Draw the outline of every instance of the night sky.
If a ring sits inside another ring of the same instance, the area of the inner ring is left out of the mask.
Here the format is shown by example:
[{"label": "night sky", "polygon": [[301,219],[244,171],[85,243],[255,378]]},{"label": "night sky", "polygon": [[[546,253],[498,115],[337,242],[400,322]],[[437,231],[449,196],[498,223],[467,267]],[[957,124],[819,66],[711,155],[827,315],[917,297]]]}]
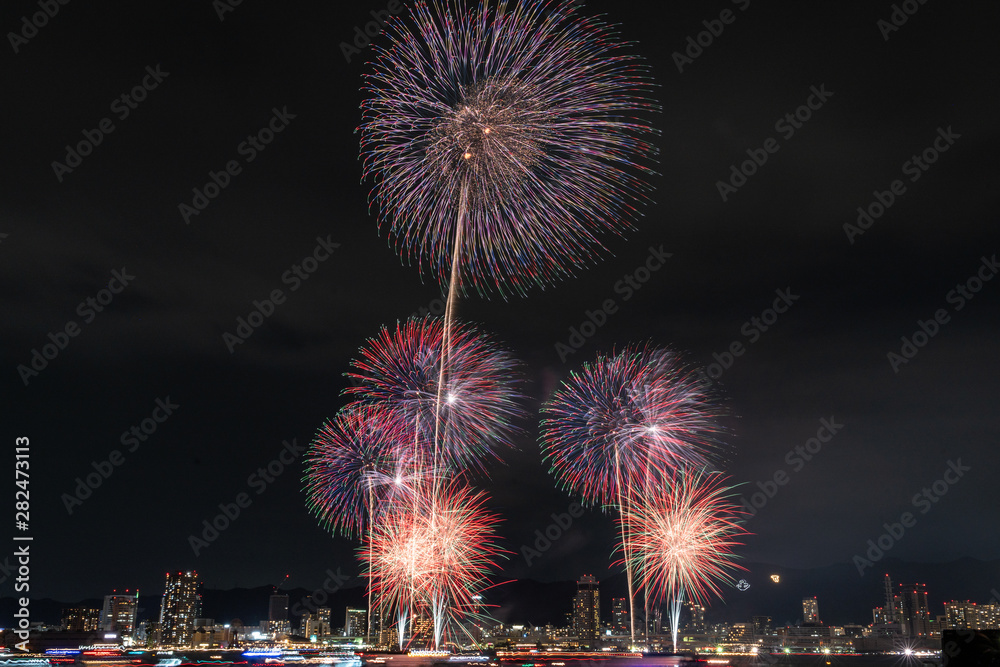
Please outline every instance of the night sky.
[{"label": "night sky", "polygon": [[[16,0],[3,4],[4,165],[0,250],[2,293],[3,440],[12,467],[15,436],[30,437],[32,594],[70,601],[125,588],[161,592],[165,570],[196,569],[210,589],[275,583],[313,589],[328,568],[356,574],[355,543],[328,535],[305,508],[299,450],[342,404],[349,361],[367,338],[435,301],[441,289],[415,266],[405,266],[369,206],[358,157],[359,91],[368,48],[347,60],[341,46],[389,3],[244,2],[219,16],[221,2],[67,3],[28,39],[11,38],[40,7]],[[484,480],[511,554],[501,578],[574,579],[584,573],[611,576],[612,519],[590,509],[530,568],[520,550],[575,500],[558,490],[542,464],[536,440],[538,407],[573,367],[630,342],[647,340],[676,348],[704,367],[735,345],[741,352],[717,380],[732,418],[727,469],[747,499],[776,474],[785,481],[749,521],[745,560],[805,568],[849,562],[907,511],[915,518],[890,555],[917,562],[1000,558],[993,511],[1000,503],[996,478],[1000,383],[997,199],[998,185],[996,3],[905,2],[892,25],[892,3],[632,2],[586,1],[582,12],[605,15],[650,63],[658,83],[660,161],[653,203],[626,238],[606,237],[603,259],[564,283],[505,301],[471,295],[460,303],[460,316],[498,337],[523,362],[529,415],[519,447]],[[188,540],[242,492],[253,502],[197,556]],[[276,289],[286,298],[232,354],[222,337]],[[562,359],[556,346],[609,298],[617,309],[578,350]],[[231,160],[240,170],[196,216],[178,210]],[[114,128],[69,171],[52,165],[103,123]],[[79,482],[114,455],[119,464],[85,500],[70,500]],[[615,286],[645,264],[652,250],[671,255],[636,291]],[[335,249],[298,283],[282,276],[313,253],[320,240]],[[719,190],[749,153],[768,158],[739,188]],[[725,29],[688,62],[678,58],[706,25]],[[286,450],[293,461],[269,484],[250,477]],[[51,339],[65,344],[35,375],[23,370]],[[892,204],[865,228],[847,229],[879,198]],[[271,122],[282,129],[260,150],[242,144]],[[957,469],[934,502],[914,496],[944,477],[952,461]],[[825,421],[839,426],[819,449],[800,456]],[[145,81],[144,99],[130,108],[120,97]],[[122,435],[154,416],[141,440]],[[791,304],[782,314],[767,313],[782,293]],[[858,588],[878,585],[870,571]],[[922,344],[904,351],[902,336]]]}]

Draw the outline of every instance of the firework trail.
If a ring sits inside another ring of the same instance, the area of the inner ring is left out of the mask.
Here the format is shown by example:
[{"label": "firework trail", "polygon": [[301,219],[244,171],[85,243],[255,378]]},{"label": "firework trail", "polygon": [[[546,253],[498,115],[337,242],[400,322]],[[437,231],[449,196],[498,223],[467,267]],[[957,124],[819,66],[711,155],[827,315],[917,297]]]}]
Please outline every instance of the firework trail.
[{"label": "firework trail", "polygon": [[717,419],[723,414],[711,395],[706,381],[691,371],[672,350],[647,346],[631,346],[610,357],[600,357],[569,377],[544,407],[541,438],[543,455],[560,485],[570,493],[582,496],[584,502],[616,507],[623,518],[621,539],[630,598],[631,633],[634,642],[633,570],[637,563],[631,558],[628,525],[631,504],[662,486],[676,471],[707,466],[717,451],[722,428]]},{"label": "firework trail", "polygon": [[371,198],[402,255],[450,285],[449,296],[466,280],[481,293],[524,293],[533,285],[545,286],[572,274],[575,268],[592,262],[604,233],[622,233],[639,214],[636,207],[646,202],[656,149],[648,140],[657,133],[645,118],[658,108],[650,95],[653,85],[648,67],[620,39],[612,27],[597,19],[578,16],[572,2],[481,2],[475,9],[462,2],[416,0],[410,8],[409,20],[395,19],[387,24],[388,46],[376,46],[372,72],[366,75],[361,141],[365,177],[374,179]]},{"label": "firework trail", "polygon": [[742,527],[746,513],[730,500],[732,487],[726,485],[727,479],[723,474],[689,471],[676,471],[662,492],[645,495],[640,502],[633,504],[621,519],[623,528],[629,531],[630,553],[626,556],[641,573],[642,582],[654,601],[670,600],[672,644],[676,652],[680,611],[685,595],[697,604],[704,604],[711,595],[721,597],[721,584],[733,584],[732,571],[745,569],[736,563],[733,548],[742,544],[736,540],[749,533]]},{"label": "firework trail", "polygon": [[444,326],[439,318],[411,319],[393,330],[385,327],[361,349],[359,358],[352,362],[353,372],[348,374],[357,384],[346,391],[378,409],[392,421],[409,424],[413,435],[409,443],[397,440],[400,456],[406,451],[423,464],[460,472],[469,469],[483,473],[487,460],[498,459],[497,446],[513,446],[511,441],[517,431],[512,422],[524,415],[514,375],[518,366],[513,358],[486,336],[467,326],[456,326],[452,333],[449,357],[450,370],[442,386],[440,373],[444,344]]},{"label": "firework trail", "polygon": [[[423,486],[428,471],[416,466],[405,445],[414,439],[408,424],[374,407],[356,402],[343,407],[333,420],[328,420],[317,433],[306,456],[304,479],[308,506],[327,530],[351,537],[370,529],[384,505],[390,501],[413,497],[417,489]],[[368,605],[368,635],[370,637],[372,602],[369,594]]]},{"label": "firework trail", "polygon": [[371,531],[369,544],[359,549],[359,556],[368,563],[370,588],[379,599],[400,610],[401,631],[407,616],[426,610],[433,618],[434,646],[440,646],[447,626],[474,612],[477,607],[476,596],[489,585],[488,577],[495,568],[495,559],[505,553],[495,542],[495,529],[500,519],[485,509],[485,495],[459,483],[451,482],[440,489],[434,510],[426,503],[394,502]]}]

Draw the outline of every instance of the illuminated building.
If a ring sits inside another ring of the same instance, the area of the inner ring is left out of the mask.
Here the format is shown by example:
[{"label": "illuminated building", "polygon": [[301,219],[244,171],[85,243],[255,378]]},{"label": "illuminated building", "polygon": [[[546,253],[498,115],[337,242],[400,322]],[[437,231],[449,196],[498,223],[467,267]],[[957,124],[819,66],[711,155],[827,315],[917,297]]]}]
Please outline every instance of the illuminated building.
[{"label": "illuminated building", "polygon": [[199,648],[213,648],[228,647],[231,642],[232,632],[232,628],[228,626],[217,625],[214,619],[208,618],[197,618],[194,622],[194,630],[193,634],[192,645]]},{"label": "illuminated building", "polygon": [[123,637],[131,637],[135,634],[138,599],[138,590],[134,595],[128,594],[114,594],[105,596],[103,608],[100,615],[100,621],[101,629],[108,632],[116,632]]},{"label": "illuminated building", "polygon": [[953,629],[995,629],[1000,628],[1000,607],[993,604],[980,605],[970,601],[956,601],[945,602],[944,628]]},{"label": "illuminated building", "polygon": [[627,634],[630,632],[629,607],[627,598],[612,598],[612,624],[611,629],[614,634]]},{"label": "illuminated building", "polygon": [[599,609],[599,582],[593,575],[585,575],[577,582],[578,588],[573,600],[573,625],[581,648],[596,649],[600,628]]},{"label": "illuminated building", "polygon": [[346,612],[344,630],[345,637],[362,637],[367,635],[367,609],[347,607]]},{"label": "illuminated building", "polygon": [[62,626],[65,631],[80,632],[94,632],[100,630],[100,624],[101,610],[97,609],[81,608],[67,608],[62,610]]},{"label": "illuminated building", "polygon": [[883,625],[889,622],[884,608],[882,607],[874,607],[873,610],[873,625]]},{"label": "illuminated building", "polygon": [[331,609],[328,607],[320,607],[313,613],[305,612],[301,618],[301,635],[307,638],[327,636],[331,634],[330,619]]},{"label": "illuminated building", "polygon": [[818,601],[815,596],[811,598],[805,598],[802,600],[803,614],[803,625],[814,624],[819,624]]},{"label": "illuminated building", "polygon": [[930,616],[928,608],[928,598],[925,584],[914,584],[905,586],[901,585],[899,593],[896,597],[895,606],[896,622],[900,623],[903,634],[912,637],[928,637],[930,633]]},{"label": "illuminated building", "polygon": [[431,646],[434,634],[434,629],[433,622],[429,615],[425,614],[419,614],[411,619],[411,626],[410,630],[411,640],[417,640],[418,644],[422,641],[427,647]]},{"label": "illuminated building", "polygon": [[319,607],[316,611],[315,618],[318,623],[318,630],[317,634],[320,636],[327,636],[332,634],[331,621],[331,608],[327,607]]},{"label": "illuminated building", "polygon": [[884,586],[885,601],[884,608],[883,623],[891,623],[898,622],[896,611],[896,599],[890,575],[885,573],[883,582]]},{"label": "illuminated building", "polygon": [[688,612],[687,624],[684,630],[695,633],[701,633],[705,632],[705,607],[701,605],[691,602],[685,602],[684,605]]},{"label": "illuminated building", "polygon": [[200,616],[201,597],[199,593],[199,584],[196,571],[167,573],[160,615],[160,641],[161,645],[180,646],[187,646],[191,644],[194,628],[194,619]]},{"label": "illuminated building", "polygon": [[752,622],[753,634],[754,638],[764,637],[769,636],[774,634],[772,627],[772,619],[770,616],[760,615],[754,615],[751,620]]},{"label": "illuminated building", "polygon": [[726,634],[726,640],[730,642],[739,643],[749,643],[752,639],[753,626],[749,623],[734,623],[728,630]]},{"label": "illuminated building", "polygon": [[288,594],[272,594],[269,599],[268,615],[269,627],[270,631],[276,634],[289,634],[291,630],[290,623],[288,616],[289,598]]}]

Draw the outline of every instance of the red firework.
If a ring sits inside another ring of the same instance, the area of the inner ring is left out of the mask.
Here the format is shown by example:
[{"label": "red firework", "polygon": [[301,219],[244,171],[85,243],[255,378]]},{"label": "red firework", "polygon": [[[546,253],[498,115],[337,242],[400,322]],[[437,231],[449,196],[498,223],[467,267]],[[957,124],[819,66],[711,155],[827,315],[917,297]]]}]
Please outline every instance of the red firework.
[{"label": "red firework", "polygon": [[368,564],[371,592],[381,608],[408,610],[413,613],[423,610],[435,620],[436,645],[440,642],[440,633],[449,621],[457,621],[473,612],[479,605],[474,598],[490,585],[488,577],[496,567],[495,559],[506,552],[495,543],[495,530],[500,518],[485,508],[486,494],[453,481],[442,486],[436,494],[428,493],[411,501],[393,502],[372,528],[368,543],[359,548],[358,555]]},{"label": "red firework", "polygon": [[731,500],[731,487],[726,485],[727,478],[720,473],[687,472],[673,476],[669,485],[660,492],[643,496],[622,519],[629,536],[629,558],[635,570],[640,573],[641,581],[655,600],[677,600],[685,595],[701,605],[712,595],[721,597],[720,585],[733,583],[732,571],[745,569],[736,563],[733,548],[742,544],[737,538],[749,534],[741,525],[746,513]]}]

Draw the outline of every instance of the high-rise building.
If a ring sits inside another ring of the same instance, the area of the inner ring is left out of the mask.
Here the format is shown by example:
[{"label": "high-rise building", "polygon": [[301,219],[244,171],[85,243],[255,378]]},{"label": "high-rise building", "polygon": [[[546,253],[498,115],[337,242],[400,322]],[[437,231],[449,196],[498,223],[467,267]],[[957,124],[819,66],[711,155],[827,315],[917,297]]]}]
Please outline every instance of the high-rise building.
[{"label": "high-rise building", "polygon": [[573,611],[574,629],[581,648],[596,649],[600,626],[599,582],[593,575],[585,575],[577,582],[578,589],[573,601]]},{"label": "high-rise building", "polygon": [[362,608],[354,608],[348,607],[346,610],[344,630],[345,637],[362,637],[367,635],[367,610]]},{"label": "high-rise building", "polygon": [[76,632],[94,632],[100,630],[100,624],[101,610],[97,609],[83,608],[66,608],[62,610],[62,626],[64,630]]},{"label": "high-rise building", "polygon": [[900,623],[903,634],[912,637],[930,637],[930,616],[928,608],[928,598],[925,584],[914,584],[912,585],[900,585],[900,589],[896,597],[896,621]]},{"label": "high-rise building", "polygon": [[886,610],[882,607],[874,607],[873,610],[873,625],[883,625],[889,622],[887,619]]},{"label": "high-rise building", "polygon": [[629,606],[627,598],[621,597],[619,598],[612,598],[612,624],[611,629],[614,634],[626,634],[630,632],[631,626],[629,615]]},{"label": "high-rise building", "polygon": [[331,635],[330,618],[330,607],[321,607],[312,613],[306,612],[301,617],[301,635],[307,638],[314,636],[321,637]]},{"label": "high-rise building", "polygon": [[271,623],[278,621],[288,621],[288,608],[289,596],[286,594],[272,594],[269,599],[269,606],[268,619]]},{"label": "high-rise building", "polygon": [[944,604],[945,612],[945,628],[954,629],[980,629],[982,626],[980,621],[979,606],[971,601],[959,601],[953,600]]},{"label": "high-rise building", "polygon": [[135,634],[138,599],[138,590],[132,595],[127,590],[125,594],[114,594],[105,596],[103,608],[100,617],[101,629],[107,632],[116,632],[122,637],[131,637]]},{"label": "high-rise building", "polygon": [[327,636],[332,634],[331,621],[331,608],[327,607],[319,607],[316,611],[315,616],[318,626],[317,628],[319,636]]},{"label": "high-rise building", "polygon": [[883,580],[885,600],[883,617],[884,619],[883,623],[891,623],[898,622],[896,614],[896,601],[895,592],[890,575],[886,573]]},{"label": "high-rise building", "polygon": [[190,646],[194,629],[194,619],[201,615],[201,603],[200,588],[196,571],[167,573],[160,615],[160,643],[164,645],[179,646]]},{"label": "high-rise building", "polygon": [[820,623],[818,611],[818,601],[815,596],[811,598],[805,598],[802,600],[803,614],[803,624],[818,624]]},{"label": "high-rise building", "polygon": [[752,621],[753,635],[756,638],[769,636],[773,634],[772,625],[772,617],[763,615],[753,615],[751,621]]},{"label": "high-rise building", "polygon": [[753,628],[751,623],[734,623],[728,630],[725,636],[728,642],[744,643],[752,641],[753,637]]},{"label": "high-rise building", "polygon": [[980,629],[1000,629],[1000,605],[994,604],[986,604],[984,605],[978,605],[979,611]]},{"label": "high-rise building", "polygon": [[290,622],[288,617],[289,597],[287,594],[279,594],[275,593],[270,596],[269,601],[268,613],[269,629],[272,633],[281,634],[289,634],[291,630]]},{"label": "high-rise building", "polygon": [[317,631],[318,621],[311,612],[304,612],[300,617],[300,628],[299,633],[302,637],[309,638],[314,635],[318,636],[319,632]]},{"label": "high-rise building", "polygon": [[705,606],[691,602],[684,602],[687,612],[687,622],[686,629],[694,633],[702,633],[706,631],[705,620]]}]

